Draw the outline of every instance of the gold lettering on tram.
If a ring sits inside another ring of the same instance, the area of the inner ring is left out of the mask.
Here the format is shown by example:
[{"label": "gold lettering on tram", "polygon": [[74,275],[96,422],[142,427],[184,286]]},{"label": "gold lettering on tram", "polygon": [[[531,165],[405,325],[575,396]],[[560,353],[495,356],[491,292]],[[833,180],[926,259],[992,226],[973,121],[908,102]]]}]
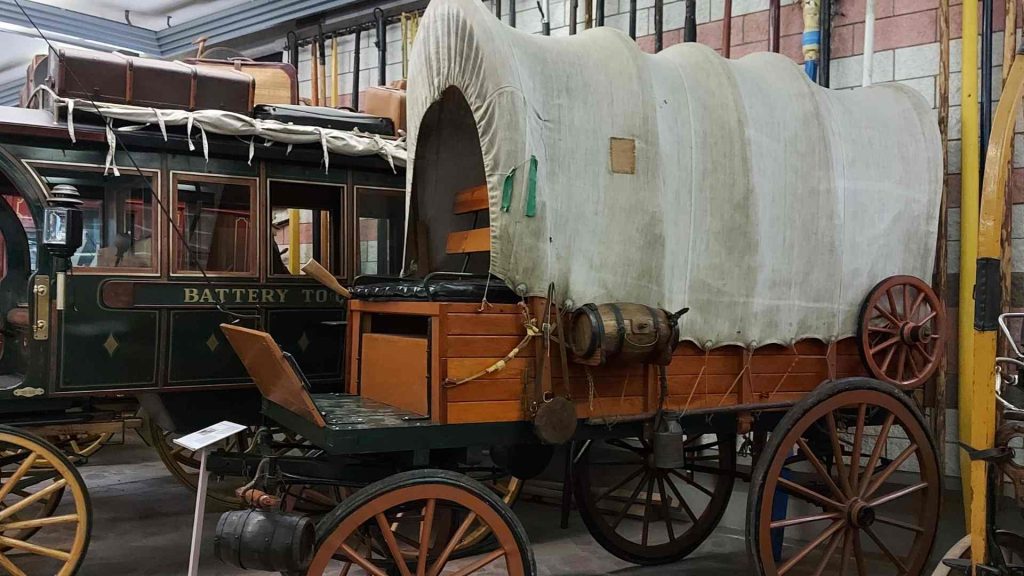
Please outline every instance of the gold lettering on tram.
[{"label": "gold lettering on tram", "polygon": [[343,299],[329,290],[304,288],[300,289],[272,288],[213,288],[183,287],[181,301],[185,304],[214,304],[218,303],[227,304],[315,304],[344,303]]}]

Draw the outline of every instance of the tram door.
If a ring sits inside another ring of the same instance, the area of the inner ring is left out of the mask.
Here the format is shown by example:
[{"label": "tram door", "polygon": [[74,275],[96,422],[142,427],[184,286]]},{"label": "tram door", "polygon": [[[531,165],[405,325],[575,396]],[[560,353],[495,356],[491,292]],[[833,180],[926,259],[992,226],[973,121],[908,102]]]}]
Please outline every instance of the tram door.
[{"label": "tram door", "polygon": [[71,268],[66,277],[64,310],[53,312],[50,350],[56,364],[54,392],[77,392],[147,388],[158,386],[160,315],[156,309],[132,309],[131,304],[112,306],[103,289],[107,282],[155,281],[160,276],[158,211],[152,195],[159,187],[158,172],[122,170],[119,176],[104,173],[101,167],[30,163],[48,190],[60,184],[73,185],[81,195],[83,220],[82,246],[71,258]]}]

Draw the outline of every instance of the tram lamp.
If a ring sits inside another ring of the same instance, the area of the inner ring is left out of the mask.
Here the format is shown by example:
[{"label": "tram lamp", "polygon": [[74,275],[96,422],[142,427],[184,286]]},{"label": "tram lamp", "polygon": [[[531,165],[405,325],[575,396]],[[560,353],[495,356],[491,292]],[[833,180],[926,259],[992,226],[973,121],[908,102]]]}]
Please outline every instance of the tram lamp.
[{"label": "tram lamp", "polygon": [[58,257],[69,258],[81,247],[83,239],[83,215],[79,207],[83,203],[77,190],[74,186],[63,184],[56,186],[51,190],[48,205],[44,211],[43,243],[50,253]]}]

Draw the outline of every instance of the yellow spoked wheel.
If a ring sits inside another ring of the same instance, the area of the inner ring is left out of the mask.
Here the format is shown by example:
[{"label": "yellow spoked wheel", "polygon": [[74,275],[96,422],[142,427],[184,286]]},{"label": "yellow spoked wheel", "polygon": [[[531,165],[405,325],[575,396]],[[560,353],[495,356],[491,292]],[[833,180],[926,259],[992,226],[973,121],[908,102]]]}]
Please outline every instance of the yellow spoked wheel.
[{"label": "yellow spoked wheel", "polygon": [[[91,525],[91,508],[84,483],[69,458],[47,441],[18,429],[0,426],[0,534],[0,569],[14,576],[30,574],[54,574],[61,576],[73,574],[79,567],[87,549]],[[71,497],[59,507],[64,493]]]},{"label": "yellow spoked wheel", "polygon": [[[148,434],[163,463],[173,476],[192,491],[197,489],[200,464],[198,457],[193,452],[173,443],[174,438],[181,437],[177,433],[165,431],[150,420],[147,426]],[[281,497],[284,510],[295,510],[316,515],[325,513],[333,509],[345,494],[341,488],[294,485]],[[245,505],[235,492],[252,479],[239,476],[224,476],[211,479],[207,489],[207,501],[228,508],[240,508]],[[274,439],[287,446],[275,450],[276,456],[303,455],[315,449],[311,444],[308,449],[303,445],[308,443],[302,438],[287,432],[274,432]],[[222,442],[217,448],[230,452],[243,452],[249,449],[256,438],[257,429],[251,428],[241,432]]]},{"label": "yellow spoked wheel", "polygon": [[47,437],[47,440],[62,450],[69,458],[73,463],[77,464],[98,452],[110,439],[114,435],[109,432],[104,432],[100,433],[85,433]]}]

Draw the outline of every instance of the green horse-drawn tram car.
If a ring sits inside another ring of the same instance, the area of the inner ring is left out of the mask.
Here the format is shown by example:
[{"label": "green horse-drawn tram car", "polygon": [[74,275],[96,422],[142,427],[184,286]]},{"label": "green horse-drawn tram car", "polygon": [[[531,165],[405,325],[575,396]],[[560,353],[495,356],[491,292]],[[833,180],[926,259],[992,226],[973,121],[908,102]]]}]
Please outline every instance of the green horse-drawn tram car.
[{"label": "green horse-drawn tram car", "polygon": [[[400,269],[405,210],[403,140],[373,131],[386,119],[337,111],[333,120],[343,128],[324,128],[271,122],[215,110],[160,110],[61,98],[41,88],[48,101],[41,109],[0,107],[0,425],[0,573],[71,574],[78,569],[88,545],[92,509],[77,467],[114,435],[138,427],[152,440],[168,468],[183,482],[195,484],[199,463],[170,440],[226,418],[255,428],[261,423],[259,393],[219,327],[225,321],[269,332],[301,369],[314,392],[342,391],[346,309],[340,296],[302,272],[302,264],[315,259],[319,271],[348,285],[358,276],[395,276]],[[237,506],[236,482],[213,482],[210,497]],[[245,434],[226,449],[248,448]]]},{"label": "green horse-drawn tram car", "polygon": [[[918,575],[926,568],[938,521],[941,481],[934,443],[910,392],[926,383],[941,364],[948,329],[943,306],[923,278],[932,278],[942,172],[940,139],[926,102],[900,85],[835,92],[816,87],[790,60],[768,53],[728,61],[700,44],[682,44],[649,56],[618,31],[601,28],[568,38],[532,36],[509,29],[473,0],[434,0],[421,21],[410,65],[408,103],[407,218],[401,278],[334,288],[347,302],[344,391],[317,393],[276,334],[229,320],[221,328],[261,392],[267,421],[313,446],[300,454],[272,428],[259,432],[252,451],[213,453],[210,466],[220,473],[246,476],[250,509],[225,513],[217,526],[217,556],[237,566],[313,576],[345,574],[458,575],[478,573],[538,574],[527,536],[503,495],[466,474],[467,453],[483,448],[503,473],[529,480],[548,466],[554,445],[567,446],[565,489],[592,535],[608,552],[631,563],[664,565],[694,553],[722,519],[737,480],[748,480],[747,536],[751,573],[772,576],[803,574]],[[344,496],[330,513],[318,518],[281,504],[297,489],[340,489]],[[752,450],[738,450],[738,436],[753,437]]]}]

